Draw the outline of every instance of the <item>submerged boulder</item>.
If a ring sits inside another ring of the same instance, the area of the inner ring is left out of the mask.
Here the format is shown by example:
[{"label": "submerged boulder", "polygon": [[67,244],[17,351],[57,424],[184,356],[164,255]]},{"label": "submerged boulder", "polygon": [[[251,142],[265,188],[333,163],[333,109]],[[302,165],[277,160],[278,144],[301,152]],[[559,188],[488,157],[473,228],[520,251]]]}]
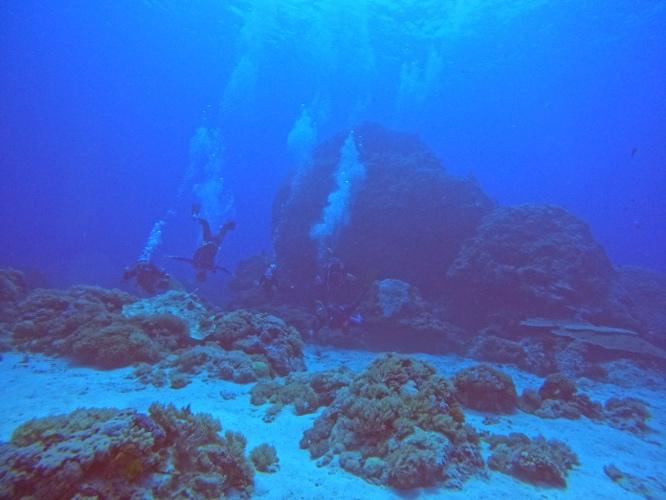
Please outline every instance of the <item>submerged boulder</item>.
[{"label": "submerged boulder", "polygon": [[513,207],[499,207],[483,219],[472,239],[468,240],[448,271],[451,288],[451,296],[467,319],[484,317],[482,313],[489,314],[502,312],[525,317],[531,315],[567,316],[584,308],[597,307],[607,302],[615,286],[616,275],[610,261],[602,248],[593,237],[587,225],[560,207],[552,206],[524,205]]},{"label": "submerged boulder", "polygon": [[[315,151],[311,165],[298,173],[281,189],[274,203],[273,222],[274,245],[279,266],[294,286],[304,288],[310,285],[317,271],[319,246],[310,233],[318,223],[319,237],[324,230],[329,230],[324,241],[327,248],[342,259],[349,271],[359,277],[362,285],[378,278],[393,278],[412,283],[425,293],[441,291],[446,270],[461,248],[464,240],[472,235],[480,219],[492,209],[493,203],[473,181],[455,177],[447,173],[437,158],[417,137],[385,129],[378,125],[366,123],[319,146]],[[336,196],[337,182],[343,147],[352,136],[357,152],[355,172],[363,172],[352,179],[355,186],[348,186],[347,196]],[[325,209],[335,213],[339,224],[335,225],[324,216]]]}]

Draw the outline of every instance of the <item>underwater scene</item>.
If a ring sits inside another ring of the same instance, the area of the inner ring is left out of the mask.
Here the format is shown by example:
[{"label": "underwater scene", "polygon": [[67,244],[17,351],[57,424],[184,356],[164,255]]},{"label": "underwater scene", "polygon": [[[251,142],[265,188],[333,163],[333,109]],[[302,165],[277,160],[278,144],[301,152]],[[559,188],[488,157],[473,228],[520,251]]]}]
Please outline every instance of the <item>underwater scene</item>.
[{"label": "underwater scene", "polygon": [[4,0],[0,7],[0,373],[0,499],[361,499],[666,499],[666,0]]}]

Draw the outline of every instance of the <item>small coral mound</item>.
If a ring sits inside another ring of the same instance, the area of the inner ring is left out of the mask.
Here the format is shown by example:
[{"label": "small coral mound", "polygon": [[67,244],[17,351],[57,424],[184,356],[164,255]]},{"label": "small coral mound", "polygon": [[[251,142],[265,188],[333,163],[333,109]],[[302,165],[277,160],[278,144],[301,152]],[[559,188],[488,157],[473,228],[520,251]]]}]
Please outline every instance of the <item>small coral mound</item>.
[{"label": "small coral mound", "polygon": [[250,458],[256,469],[261,472],[276,472],[279,461],[275,447],[266,443],[263,443],[252,449],[250,453]]},{"label": "small coral mound", "polygon": [[123,315],[128,318],[141,317],[148,317],[158,315],[168,315],[179,318],[187,325],[187,333],[191,338],[199,340],[203,339],[214,332],[213,312],[207,309],[195,295],[180,291],[172,290],[165,293],[140,300],[124,306],[122,310]]},{"label": "small coral mound", "polygon": [[543,341],[524,337],[521,341],[511,340],[502,336],[505,332],[495,330],[490,327],[481,331],[474,341],[467,353],[468,357],[488,362],[507,364],[511,363],[527,371],[543,376],[556,370],[555,358],[551,348],[547,348]]},{"label": "small coral mound", "polygon": [[257,383],[251,391],[251,402],[255,405],[271,404],[266,413],[264,420],[268,422],[272,421],[286,404],[293,404],[295,414],[300,415],[312,413],[321,407],[330,405],[336,397],[339,390],[350,385],[353,377],[351,372],[343,367],[336,370],[329,370],[312,374],[302,373],[289,374],[282,385],[273,381]]},{"label": "small coral mound", "polygon": [[262,355],[267,359],[273,372],[278,375],[283,376],[293,371],[300,371],[305,370],[305,366],[302,349],[303,345],[301,337],[298,331],[276,316],[241,309],[222,315],[216,322],[216,332],[206,339],[217,342],[226,350],[239,350],[251,355],[255,354]]},{"label": "small coral mound", "polygon": [[228,432],[224,437],[219,437],[220,423],[205,414],[192,414],[188,407],[178,411],[175,407],[152,404],[149,416],[132,410],[104,409],[79,409],[69,414],[32,420],[18,427],[9,443],[0,443],[0,489],[7,498],[128,498],[157,497],[208,498],[221,496],[234,489],[246,495],[252,491],[253,471],[244,454],[245,441],[240,435]]},{"label": "small coral mound", "polygon": [[562,374],[556,373],[548,376],[538,391],[531,389],[526,389],[520,397],[519,406],[523,411],[535,414],[542,418],[557,418],[578,419],[582,415],[594,420],[599,420],[603,418],[601,405],[591,400],[587,395],[579,393],[574,382]]},{"label": "small coral mound", "polygon": [[547,485],[557,487],[565,487],[567,473],[574,465],[578,465],[578,458],[567,445],[556,440],[547,440],[541,436],[531,439],[521,433],[513,433],[506,436],[494,435],[484,438],[489,442],[492,452],[488,460],[488,464],[490,468],[515,477],[523,481],[539,485]]},{"label": "small coral mound", "polygon": [[260,355],[249,355],[241,351],[225,351],[220,345],[210,342],[177,350],[153,366],[145,363],[137,366],[134,375],[140,382],[160,387],[165,384],[167,374],[171,380],[184,380],[187,384],[193,375],[200,375],[204,378],[229,380],[241,384],[253,382],[270,376],[270,367],[265,357]]},{"label": "small coral mound", "polygon": [[372,483],[383,484],[402,489],[431,486],[441,481],[446,486],[459,488],[468,477],[483,468],[477,437],[473,429],[465,425],[464,416],[448,382],[436,374],[434,368],[424,362],[388,353],[379,357],[362,373],[356,377],[350,387],[341,389],[332,403],[303,435],[301,447],[309,449],[312,458],[319,458],[321,464],[327,464],[338,454],[340,466]]},{"label": "small coral mound", "polygon": [[649,500],[662,498],[666,498],[666,483],[661,478],[651,477],[640,477],[621,470],[614,465],[610,464],[604,467],[605,474],[615,483],[625,490]]},{"label": "small coral mound", "polygon": [[513,381],[510,376],[488,365],[479,365],[466,368],[458,372],[453,379],[456,397],[464,406],[482,411],[501,413],[511,413],[515,409],[518,398]]},{"label": "small coral mound", "polygon": [[610,398],[606,403],[604,409],[604,416],[609,425],[618,429],[639,435],[645,434],[653,430],[645,423],[651,416],[647,405],[642,401],[636,398]]}]

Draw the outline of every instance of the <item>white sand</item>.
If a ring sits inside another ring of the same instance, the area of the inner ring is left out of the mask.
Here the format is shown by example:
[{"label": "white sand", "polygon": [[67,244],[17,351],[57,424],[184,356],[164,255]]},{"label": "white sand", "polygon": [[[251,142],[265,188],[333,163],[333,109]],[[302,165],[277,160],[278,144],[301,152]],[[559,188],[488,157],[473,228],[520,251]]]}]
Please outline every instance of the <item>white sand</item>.
[{"label": "white sand", "polygon": [[[502,499],[549,499],[572,498],[616,499],[637,498],[610,481],[603,472],[603,466],[612,463],[624,471],[641,476],[663,477],[666,464],[664,437],[666,430],[666,385],[628,389],[613,385],[589,382],[581,389],[597,401],[604,402],[610,397],[639,397],[650,404],[653,417],[648,424],[658,431],[642,438],[582,418],[574,421],[562,419],[546,420],[520,412],[499,418],[499,422],[488,427],[482,424],[484,414],[466,410],[468,421],[479,430],[487,429],[494,433],[522,432],[530,436],[540,434],[566,442],[578,455],[581,465],[569,472],[567,489],[538,488],[488,469],[487,478],[471,478],[460,492],[437,488],[401,494],[393,490],[372,485],[332,464],[321,469],[298,444],[304,430],[310,427],[317,415],[294,416],[289,406],[270,424],[262,420],[266,407],[254,407],[248,402],[251,386],[197,377],[187,387],[180,389],[146,387],[129,378],[132,369],[102,371],[70,365],[67,361],[39,355],[26,356],[19,353],[3,353],[0,368],[5,394],[0,401],[0,439],[8,440],[14,428],[30,418],[67,413],[79,407],[130,407],[145,411],[152,402],[172,403],[178,406],[190,405],[194,412],[209,412],[221,421],[223,428],[242,432],[248,438],[248,450],[265,441],[276,447],[280,461],[279,471],[273,474],[257,473],[255,480],[255,496],[264,498],[317,499],[445,498]],[[314,371],[345,365],[355,371],[363,369],[377,354],[317,347],[307,347],[306,362],[309,370]],[[449,376],[464,367],[477,362],[452,356],[417,355],[422,359],[434,364],[442,375]],[[504,365],[503,370],[512,376],[519,392],[526,387],[538,388],[543,379]],[[220,393],[238,395],[233,399],[225,400]]]}]

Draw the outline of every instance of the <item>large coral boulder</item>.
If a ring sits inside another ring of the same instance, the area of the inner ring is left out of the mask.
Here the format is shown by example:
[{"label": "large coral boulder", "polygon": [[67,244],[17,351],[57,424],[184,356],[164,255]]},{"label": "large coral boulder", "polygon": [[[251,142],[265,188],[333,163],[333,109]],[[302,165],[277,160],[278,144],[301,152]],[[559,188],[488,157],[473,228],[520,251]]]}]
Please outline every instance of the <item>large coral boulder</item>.
[{"label": "large coral boulder", "polygon": [[566,316],[586,307],[598,306],[608,300],[614,288],[616,276],[613,268],[603,249],[594,239],[587,225],[563,209],[555,206],[526,205],[522,206],[497,208],[483,219],[474,236],[466,244],[448,271],[453,298],[470,317],[483,317],[480,312],[510,312],[520,315]]},{"label": "large coral boulder", "polygon": [[[354,193],[340,217],[346,222],[337,228],[326,243],[332,252],[343,260],[350,271],[366,283],[378,278],[395,278],[414,284],[425,293],[440,291],[447,267],[458,253],[465,239],[472,235],[480,219],[492,209],[493,203],[473,181],[458,178],[448,174],[434,154],[415,136],[394,132],[373,124],[362,124],[353,130],[353,138],[364,175],[354,188]],[[317,246],[310,236],[312,228],[320,221],[330,195],[336,190],[336,170],[341,158],[341,150],[351,133],[347,132],[319,146],[315,151],[310,167],[298,173],[280,192],[275,200],[273,225],[275,250],[280,268],[294,285],[305,287],[310,284],[317,271]]]}]

